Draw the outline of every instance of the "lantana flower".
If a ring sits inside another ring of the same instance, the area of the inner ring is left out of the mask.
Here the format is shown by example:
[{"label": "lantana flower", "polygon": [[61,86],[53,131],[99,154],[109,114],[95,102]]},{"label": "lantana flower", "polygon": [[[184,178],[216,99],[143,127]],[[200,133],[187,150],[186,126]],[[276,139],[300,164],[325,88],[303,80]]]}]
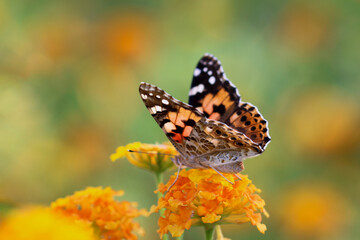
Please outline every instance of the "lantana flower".
[{"label": "lantana flower", "polygon": [[75,222],[73,218],[53,211],[49,208],[37,206],[27,206],[29,207],[20,208],[12,211],[1,221],[0,228],[0,239],[23,240],[37,240],[41,239],[64,240],[94,240],[98,239],[94,233],[93,229],[90,225],[83,222]]},{"label": "lantana flower", "polygon": [[147,210],[138,210],[136,202],[121,201],[121,202],[114,200],[114,196],[123,196],[123,191],[116,191],[108,187],[103,189],[102,187],[89,187],[84,190],[76,192],[72,195],[67,197],[58,199],[51,204],[51,208],[55,211],[71,217],[78,221],[87,223],[90,226],[94,226],[98,233],[101,239],[128,239],[133,240],[138,238],[136,234],[143,235],[144,231],[137,222],[132,221],[135,218],[147,214]]},{"label": "lantana flower", "polygon": [[[164,197],[160,198],[156,207],[151,210],[156,211],[165,208],[164,217],[160,217],[158,223],[160,228],[158,231],[161,237],[170,232],[173,237],[178,237],[182,235],[185,229],[189,229],[192,226],[199,226],[203,225],[206,229],[213,228],[217,225],[225,223],[235,223],[239,224],[249,222],[256,227],[263,234],[266,230],[266,226],[261,223],[262,219],[261,213],[268,217],[269,216],[264,207],[266,202],[257,194],[262,191],[254,186],[247,175],[240,175],[241,180],[236,178],[233,174],[223,174],[226,178],[235,184],[230,183],[215,171],[211,169],[194,169],[180,171],[178,179],[165,195]],[[158,192],[165,193],[175,180],[177,176],[172,176],[167,184],[159,184]]]},{"label": "lantana flower", "polygon": [[130,163],[138,167],[149,170],[156,173],[161,173],[165,171],[174,166],[171,158],[178,154],[176,150],[170,143],[158,144],[147,144],[138,142],[134,142],[126,145],[127,146],[121,146],[116,149],[116,153],[112,154],[110,158],[113,162],[120,158],[125,157],[129,160]]}]

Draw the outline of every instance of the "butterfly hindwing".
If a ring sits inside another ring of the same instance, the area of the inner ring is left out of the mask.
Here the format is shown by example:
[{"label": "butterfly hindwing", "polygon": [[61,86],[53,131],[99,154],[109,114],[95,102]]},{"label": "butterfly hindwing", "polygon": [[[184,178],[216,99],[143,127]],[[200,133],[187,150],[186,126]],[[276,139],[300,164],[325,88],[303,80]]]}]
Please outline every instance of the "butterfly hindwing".
[{"label": "butterfly hindwing", "polygon": [[247,135],[252,141],[260,146],[264,150],[267,144],[269,143],[270,139],[267,120],[264,119],[257,108],[251,104],[242,101],[239,105],[230,116],[223,122],[231,127]]}]

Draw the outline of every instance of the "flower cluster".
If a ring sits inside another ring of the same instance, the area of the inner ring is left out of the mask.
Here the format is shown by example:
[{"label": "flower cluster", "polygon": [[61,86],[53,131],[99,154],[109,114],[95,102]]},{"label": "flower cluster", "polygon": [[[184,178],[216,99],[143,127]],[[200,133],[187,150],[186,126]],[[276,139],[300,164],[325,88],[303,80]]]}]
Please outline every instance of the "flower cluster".
[{"label": "flower cluster", "polygon": [[174,166],[171,158],[178,154],[176,150],[170,143],[158,144],[146,144],[138,142],[134,142],[126,145],[127,146],[121,146],[117,148],[115,153],[110,156],[111,160],[114,161],[120,158],[125,157],[129,160],[129,162],[138,167],[152,171],[152,172],[161,173]]},{"label": "flower cluster", "polygon": [[55,212],[48,208],[37,206],[27,207],[18,209],[13,211],[1,222],[0,229],[0,239],[25,240],[33,239],[72,240],[95,240],[96,238],[92,227],[83,222],[75,222],[72,218],[59,213]]},{"label": "flower cluster", "polygon": [[100,187],[89,187],[82,191],[75,192],[75,194],[67,197],[58,199],[51,204],[51,208],[55,211],[71,217],[79,222],[85,222],[90,226],[94,226],[101,238],[102,239],[137,239],[136,233],[140,235],[145,233],[138,223],[132,221],[134,218],[142,215],[147,215],[146,210],[138,210],[135,203],[124,201],[121,202],[114,200],[114,197],[123,195],[123,191],[115,191],[108,187],[104,189]]},{"label": "flower cluster", "polygon": [[[241,175],[241,180],[237,180],[233,174],[224,174],[225,177],[235,184],[230,183],[215,171],[211,170],[190,169],[189,171],[184,170],[180,171],[178,179],[165,196],[159,199],[157,207],[153,211],[165,208],[164,217],[159,217],[159,228],[158,232],[161,237],[169,232],[175,237],[181,236],[185,229],[189,229],[193,225],[216,225],[224,223],[242,223],[249,222],[257,227],[262,234],[266,231],[266,226],[261,223],[262,219],[261,213],[268,217],[268,215],[264,207],[266,202],[257,194],[261,191],[253,185],[246,175]],[[175,180],[177,176],[172,176],[166,185],[160,184],[158,191],[165,193]]]}]

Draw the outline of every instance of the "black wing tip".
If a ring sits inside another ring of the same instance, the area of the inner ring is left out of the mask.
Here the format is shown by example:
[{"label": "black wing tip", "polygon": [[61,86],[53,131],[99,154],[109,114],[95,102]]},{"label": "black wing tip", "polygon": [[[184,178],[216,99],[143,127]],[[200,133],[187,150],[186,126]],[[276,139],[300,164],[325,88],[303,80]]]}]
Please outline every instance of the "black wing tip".
[{"label": "black wing tip", "polygon": [[163,90],[156,86],[152,84],[144,82],[141,82],[139,86],[139,90],[140,92],[145,91],[154,90],[159,89],[157,90],[163,91]]},{"label": "black wing tip", "polygon": [[202,57],[201,60],[209,59],[215,61],[219,61],[214,55],[209,53],[205,53]]},{"label": "black wing tip", "polygon": [[150,84],[145,82],[141,82],[139,86],[139,90],[145,90],[147,86],[151,85]]}]

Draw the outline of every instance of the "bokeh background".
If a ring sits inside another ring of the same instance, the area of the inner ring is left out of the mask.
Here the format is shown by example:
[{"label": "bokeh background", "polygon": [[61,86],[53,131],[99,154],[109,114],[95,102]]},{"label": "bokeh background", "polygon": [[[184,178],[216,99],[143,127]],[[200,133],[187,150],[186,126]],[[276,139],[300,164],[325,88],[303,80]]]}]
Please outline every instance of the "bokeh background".
[{"label": "bokeh background", "polygon": [[[221,60],[228,77],[238,88],[243,100],[255,104],[269,122],[272,141],[263,155],[246,161],[245,172],[261,190],[271,217],[264,220],[269,229],[263,237],[251,224],[224,226],[224,235],[234,239],[355,239],[360,236],[360,194],[359,113],[360,77],[360,1],[321,0],[317,1],[269,1],[204,0],[192,1],[124,1],[116,0],[100,1],[80,0],[34,1],[0,1],[0,201],[3,206],[17,206],[27,204],[48,204],[53,200],[89,186],[109,186],[126,191],[124,199],[139,202],[140,207],[148,208],[156,201],[155,182],[151,173],[136,168],[124,160],[113,163],[108,159],[118,146],[137,141],[152,143],[166,141],[165,136],[145,108],[138,94],[138,84],[143,81],[157,85],[179,99],[186,101],[194,67],[204,52],[212,53]],[[142,239],[156,239],[156,216],[141,220],[148,234]],[[185,239],[199,239],[204,230],[195,228],[186,232]]]}]

